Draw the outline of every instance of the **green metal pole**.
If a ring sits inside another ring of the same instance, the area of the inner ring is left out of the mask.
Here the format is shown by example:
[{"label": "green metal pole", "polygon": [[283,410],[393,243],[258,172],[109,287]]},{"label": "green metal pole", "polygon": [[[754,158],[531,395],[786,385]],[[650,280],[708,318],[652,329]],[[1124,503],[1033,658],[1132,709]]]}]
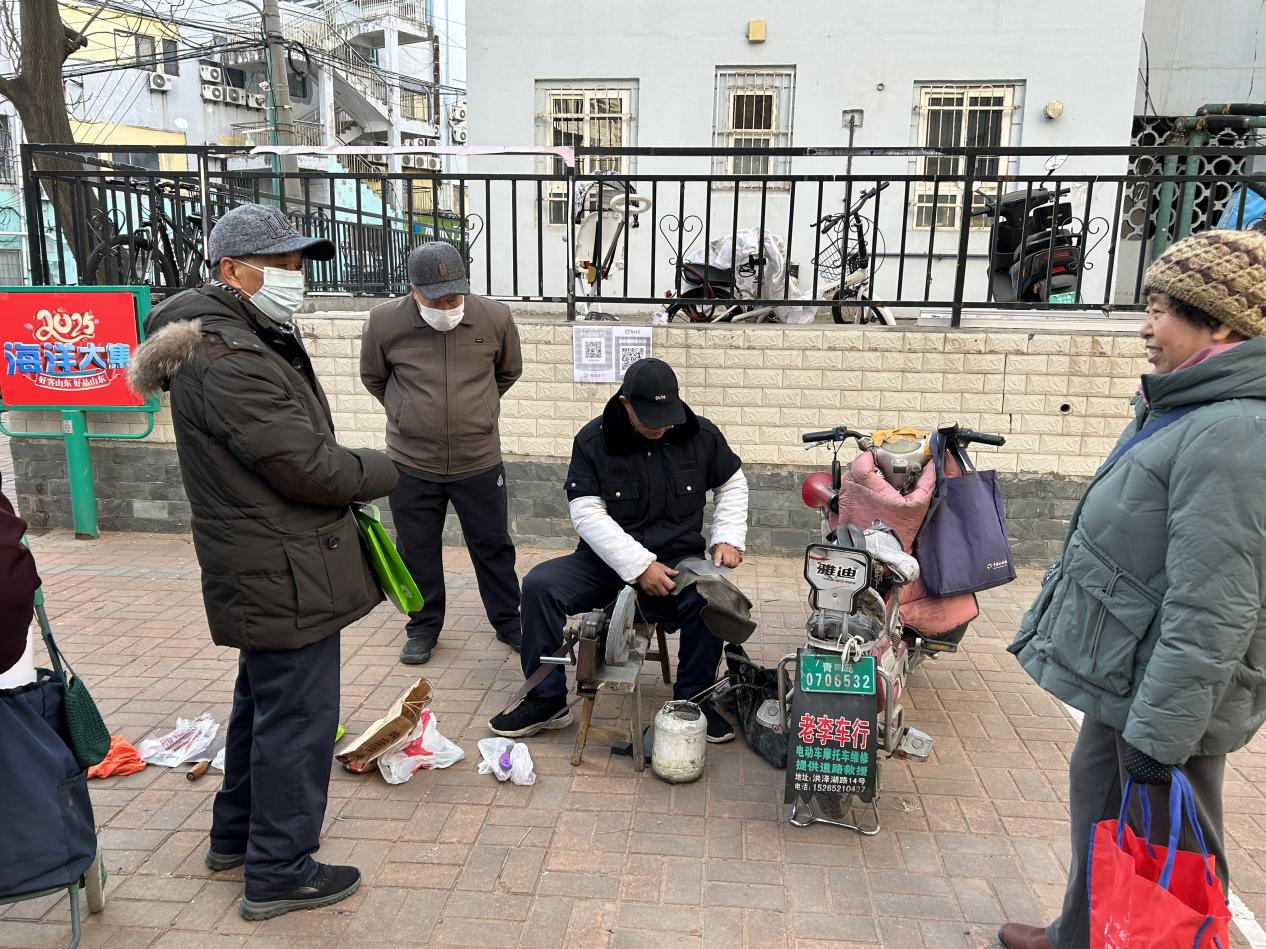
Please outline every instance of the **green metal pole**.
[{"label": "green metal pole", "polygon": [[62,426],[67,458],[67,473],[71,502],[73,522],[76,539],[98,539],[99,535],[92,460],[87,435],[86,415],[81,410],[67,410],[62,412]]},{"label": "green metal pole", "polygon": [[[1196,178],[1199,174],[1201,158],[1193,155],[1188,157],[1186,164],[1186,179],[1183,184],[1175,235],[1177,239],[1182,239],[1191,233],[1193,223],[1196,192]],[[1208,132],[1198,131],[1191,134],[1190,145],[1201,146],[1208,144],[1209,138]]]},{"label": "green metal pole", "polygon": [[[1160,194],[1156,209],[1156,224],[1152,244],[1150,259],[1154,260],[1164,252],[1169,243],[1169,229],[1173,214],[1173,206],[1176,189],[1175,182],[1167,181],[1161,184]],[[1177,174],[1178,156],[1170,155],[1164,157],[1163,176],[1173,176]]]}]

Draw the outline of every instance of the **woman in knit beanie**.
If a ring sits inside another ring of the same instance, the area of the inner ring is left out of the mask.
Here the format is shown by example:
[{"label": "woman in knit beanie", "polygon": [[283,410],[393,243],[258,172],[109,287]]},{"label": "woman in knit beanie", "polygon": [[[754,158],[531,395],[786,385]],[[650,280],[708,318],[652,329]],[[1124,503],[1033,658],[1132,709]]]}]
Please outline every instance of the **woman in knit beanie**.
[{"label": "woman in knit beanie", "polygon": [[[1173,769],[1180,768],[1192,787],[1203,835],[1224,886],[1228,883],[1221,800],[1226,756],[1247,744],[1266,718],[1266,494],[1260,478],[1266,435],[1266,233],[1214,229],[1177,242],[1152,264],[1144,278],[1149,306],[1140,332],[1153,372],[1143,377],[1133,420],[1086,490],[1069,526],[1068,541],[1009,647],[1027,673],[1054,697],[1085,714],[1069,766],[1072,858],[1063,911],[1047,929],[1008,922],[998,935],[1009,949],[1085,949],[1091,941],[1087,872],[1092,829],[1098,822],[1118,817],[1126,778],[1144,787],[1152,806],[1151,841],[1163,844],[1168,840],[1168,798]],[[1142,833],[1136,795],[1131,794],[1131,824]],[[1180,848],[1199,850],[1191,830],[1184,828]]]}]

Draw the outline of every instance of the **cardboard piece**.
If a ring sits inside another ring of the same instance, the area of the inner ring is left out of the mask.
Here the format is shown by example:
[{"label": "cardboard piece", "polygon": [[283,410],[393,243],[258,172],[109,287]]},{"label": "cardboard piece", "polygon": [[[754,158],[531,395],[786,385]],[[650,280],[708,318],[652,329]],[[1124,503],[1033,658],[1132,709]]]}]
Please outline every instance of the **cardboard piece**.
[{"label": "cardboard piece", "polygon": [[421,678],[395,701],[384,716],[375,722],[335,756],[351,772],[360,773],[374,770],[379,758],[398,742],[409,735],[419,722],[422,709],[430,705],[433,689],[427,679]]}]

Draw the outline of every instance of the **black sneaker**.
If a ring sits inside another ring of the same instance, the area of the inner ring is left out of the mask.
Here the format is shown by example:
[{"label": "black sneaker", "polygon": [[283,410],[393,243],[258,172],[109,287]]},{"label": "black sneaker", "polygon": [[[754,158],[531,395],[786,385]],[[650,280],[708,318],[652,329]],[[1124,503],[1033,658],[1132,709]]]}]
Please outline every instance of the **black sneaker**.
[{"label": "black sneaker", "polygon": [[266,900],[251,899],[245,896],[241,899],[239,906],[241,916],[247,920],[263,920],[284,914],[293,910],[323,907],[342,901],[353,894],[360,886],[361,878],[359,870],[350,866],[338,866],[318,863],[316,874],[305,884]]},{"label": "black sneaker", "polygon": [[437,636],[422,635],[422,636],[408,638],[400,654],[400,662],[404,664],[417,665],[428,663],[437,642]]},{"label": "black sneaker", "polygon": [[246,853],[230,853],[218,852],[212,847],[208,847],[204,860],[206,866],[213,871],[221,871],[235,868],[244,864]]},{"label": "black sneaker", "polygon": [[711,701],[707,701],[701,704],[701,709],[707,721],[706,739],[707,743],[725,743],[734,739],[735,735],[732,725],[724,718]]},{"label": "black sneaker", "polygon": [[514,738],[529,737],[543,730],[561,729],[570,726],[573,722],[571,711],[567,709],[565,696],[539,698],[529,695],[512,709],[493,717],[488,724],[490,729],[495,735]]},{"label": "black sneaker", "polygon": [[496,632],[496,639],[510,647],[515,653],[519,653],[521,648],[521,630],[518,626],[513,628]]}]

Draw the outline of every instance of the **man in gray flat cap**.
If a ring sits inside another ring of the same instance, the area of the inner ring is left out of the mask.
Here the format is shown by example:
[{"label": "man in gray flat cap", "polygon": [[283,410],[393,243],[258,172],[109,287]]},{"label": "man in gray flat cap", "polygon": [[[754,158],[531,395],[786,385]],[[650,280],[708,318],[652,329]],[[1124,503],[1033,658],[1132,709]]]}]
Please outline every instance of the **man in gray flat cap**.
[{"label": "man in gray flat cap", "polygon": [[247,204],[225,213],[210,234],[211,277],[202,288],[179,293],[154,310],[146,321],[147,336],[129,369],[132,386],[144,394],[167,390],[202,581],[203,597],[213,642],[240,650],[232,713],[227,727],[224,782],[214,801],[206,865],[217,872],[245,864],[241,914],[251,921],[333,903],[352,895],[361,880],[356,868],[316,863],[311,855],[319,846],[340,709],[340,630],[371,611],[383,598],[363,554],[351,503],[385,497],[399,479],[393,463],[379,451],[345,449],[335,438],[329,406],[292,319],[304,295],[304,259],[329,260],[335,254],[331,242],[300,235],[276,208]]},{"label": "man in gray flat cap", "polygon": [[471,293],[463,256],[450,244],[435,241],[416,248],[407,259],[411,294],[372,309],[364,330],[361,353],[362,384],[386,407],[386,450],[400,471],[400,483],[389,499],[401,553],[424,598],[424,609],[410,615],[400,661],[416,665],[428,662],[443,627],[445,608],[442,542],[444,520],[450,501],[455,509],[473,563],[481,599],[497,639],[518,652],[520,645],[520,591],[515,569],[515,549],[508,533],[506,480],[499,438],[500,399],[523,373],[518,333],[507,305]]}]

